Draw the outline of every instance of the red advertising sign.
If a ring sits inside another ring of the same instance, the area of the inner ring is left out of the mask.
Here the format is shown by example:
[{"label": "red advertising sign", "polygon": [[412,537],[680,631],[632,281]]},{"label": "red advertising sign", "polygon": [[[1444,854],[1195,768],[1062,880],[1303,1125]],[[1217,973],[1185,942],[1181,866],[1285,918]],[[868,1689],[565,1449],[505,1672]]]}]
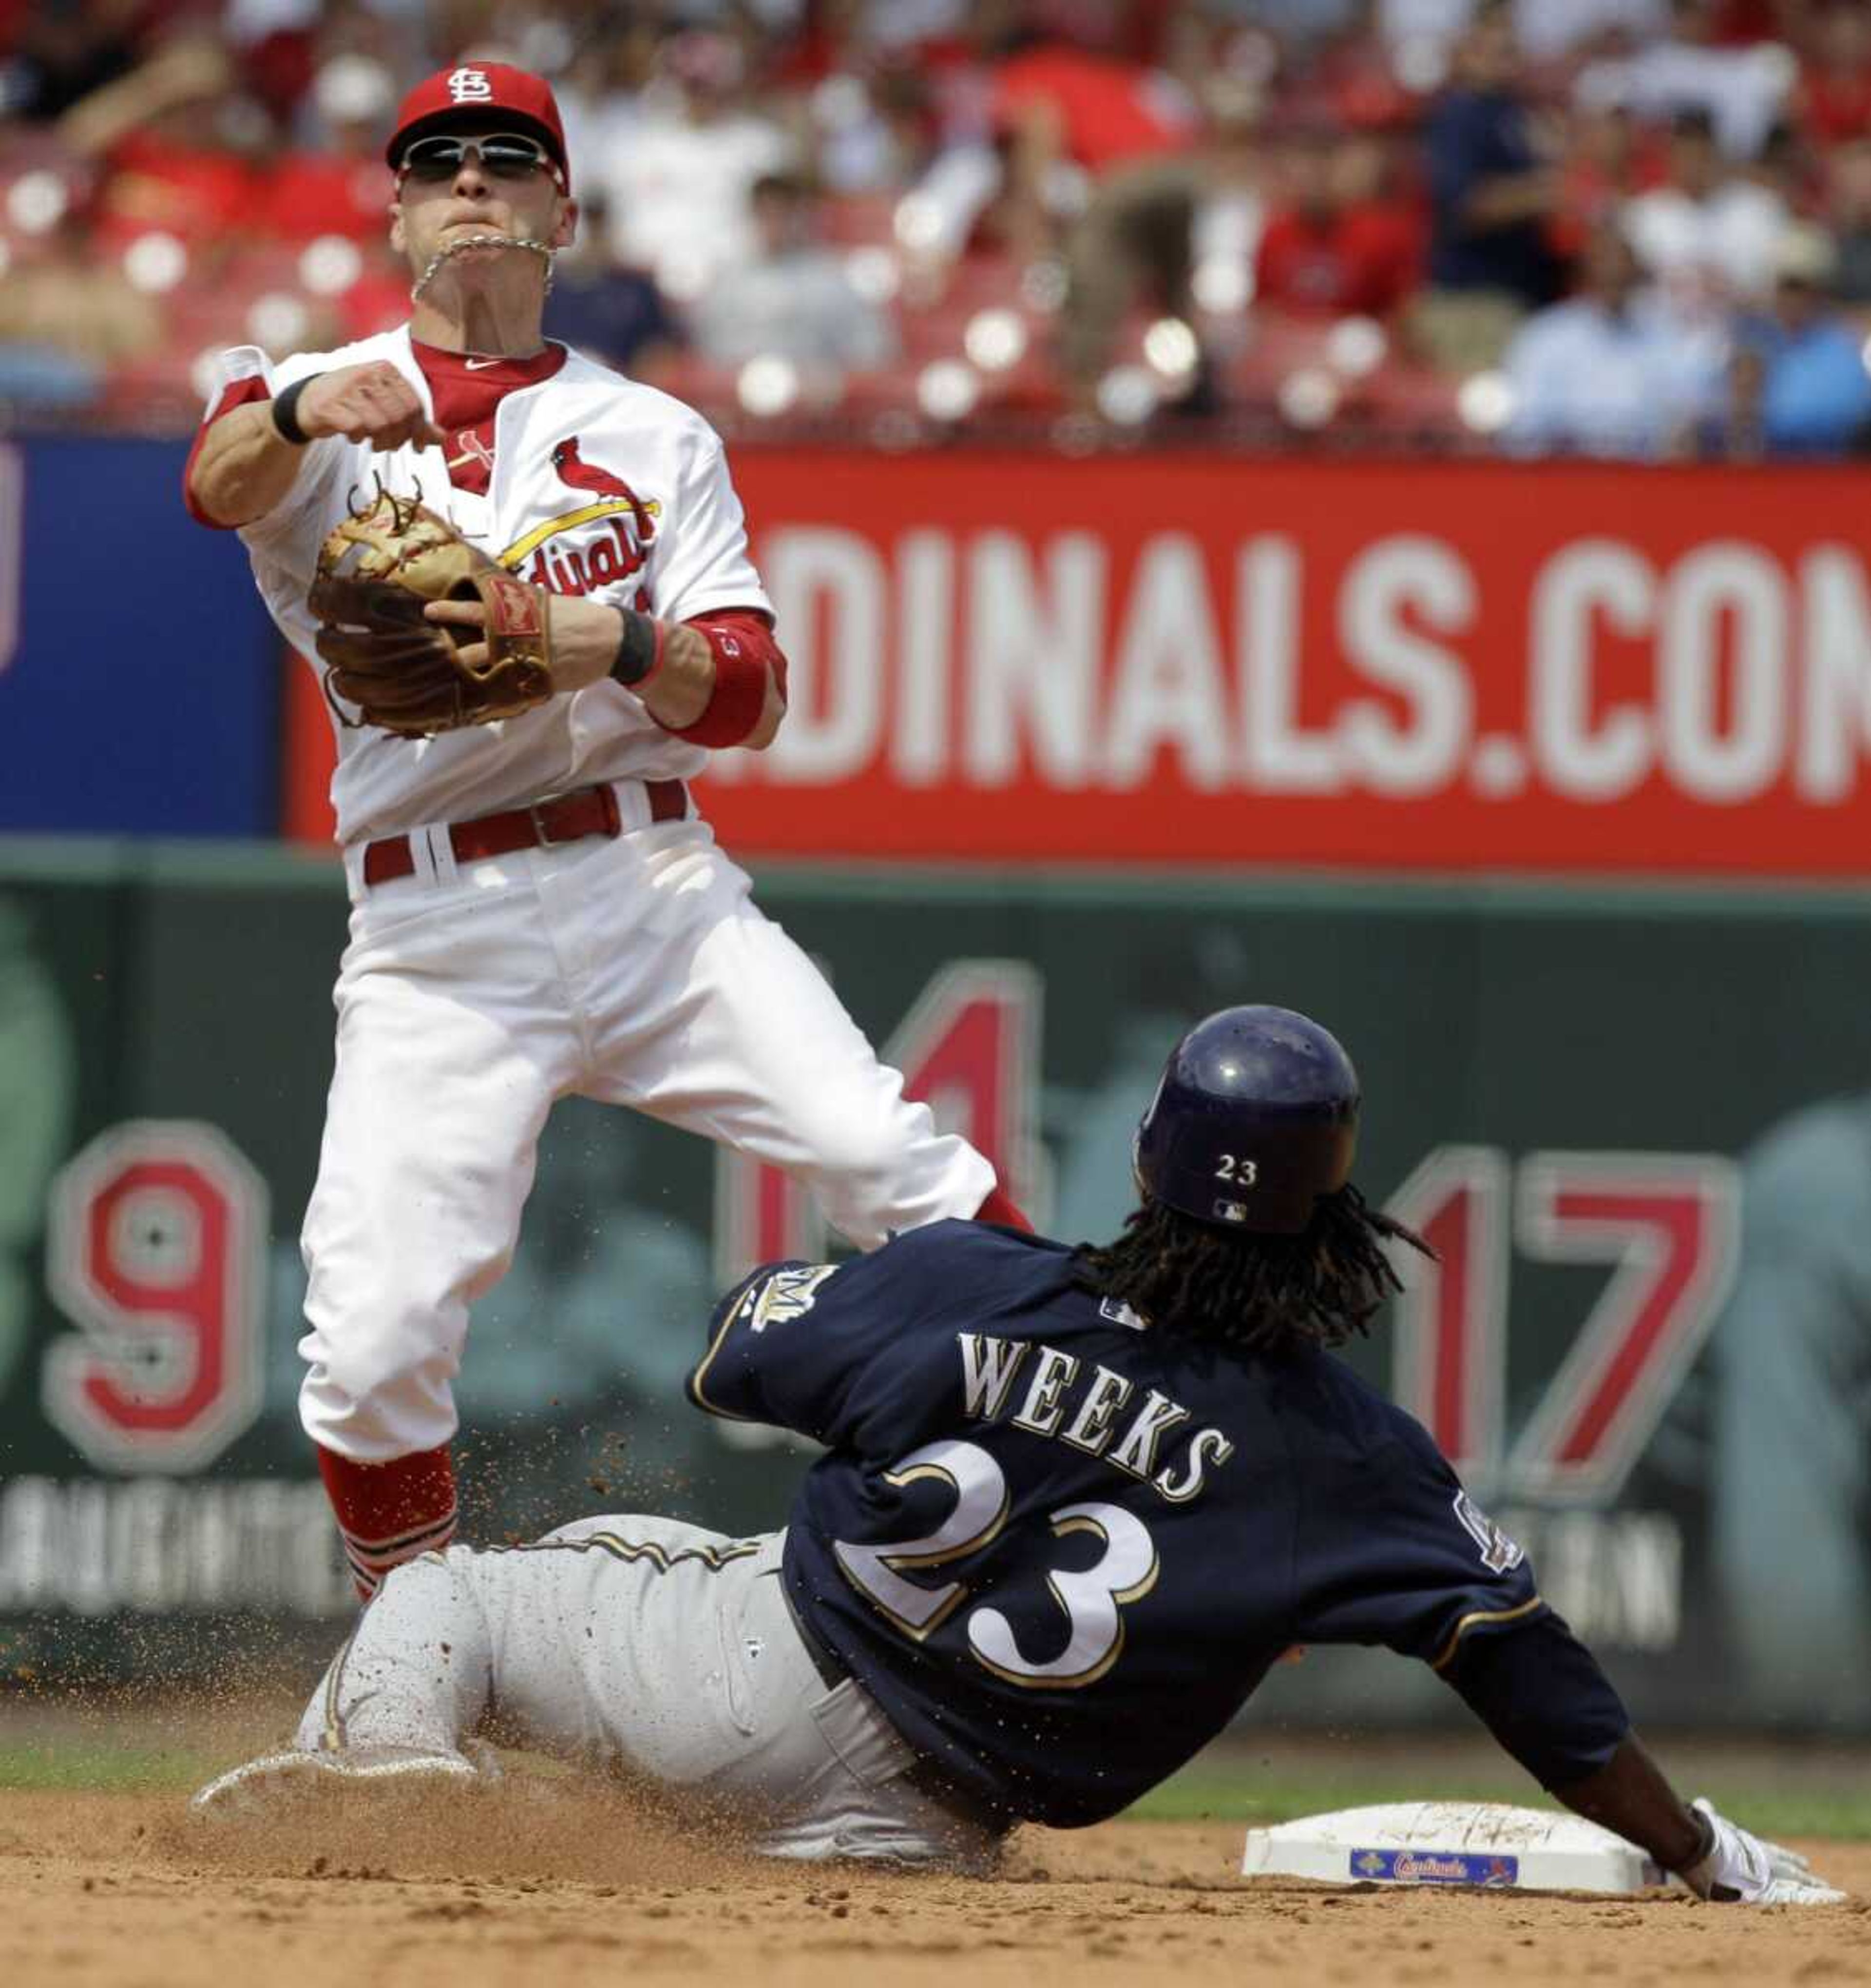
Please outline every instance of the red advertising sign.
[{"label": "red advertising sign", "polygon": [[1710,874],[1871,875],[1871,553],[1859,471],[1140,457],[1088,461],[975,452],[912,456],[747,450],[735,466],[793,671],[788,722],[767,753],[724,755],[705,783],[702,803],[740,853]]}]

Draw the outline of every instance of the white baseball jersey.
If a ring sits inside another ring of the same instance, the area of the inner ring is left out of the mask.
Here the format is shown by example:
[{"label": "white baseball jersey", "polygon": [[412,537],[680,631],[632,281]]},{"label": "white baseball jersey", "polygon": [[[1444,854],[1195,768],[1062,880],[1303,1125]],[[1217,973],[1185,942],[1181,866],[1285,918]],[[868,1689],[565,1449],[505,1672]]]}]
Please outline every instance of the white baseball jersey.
[{"label": "white baseball jersey", "polygon": [[[304,657],[315,659],[314,623],[306,607],[320,543],[358,496],[368,496],[379,480],[394,495],[415,496],[511,570],[560,593],[585,593],[675,622],[729,607],[772,611],[747,550],[743,511],[731,485],[720,438],[697,413],[673,398],[571,352],[551,377],[510,390],[499,404],[492,478],[485,496],[455,486],[440,449],[408,446],[383,454],[341,437],[314,439],[290,492],[276,509],[241,529],[263,599],[283,635]],[[690,778],[704,766],[708,754],[662,729],[631,691],[606,681],[504,722],[411,741],[373,727],[338,728],[339,762],[331,793],[341,844],[484,814],[601,780]],[[273,369],[256,347],[239,347],[222,356],[225,382],[259,376],[275,391],[311,374],[382,360],[395,365],[431,414],[432,398],[405,326],[328,353],[296,354]]]}]

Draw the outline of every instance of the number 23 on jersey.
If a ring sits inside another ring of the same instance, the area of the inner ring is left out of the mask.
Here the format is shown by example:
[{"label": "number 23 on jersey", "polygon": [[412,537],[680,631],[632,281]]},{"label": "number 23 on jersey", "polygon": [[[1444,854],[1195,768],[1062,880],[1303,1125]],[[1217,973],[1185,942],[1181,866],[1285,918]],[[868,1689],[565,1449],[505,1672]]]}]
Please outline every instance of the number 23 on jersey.
[{"label": "number 23 on jersey", "polygon": [[[1055,1538],[1088,1532],[1104,1541],[1104,1550],[1092,1566],[1078,1570],[1034,1567],[1066,1617],[1067,1638],[1061,1654],[1041,1661],[1022,1651],[1012,1623],[1001,1610],[981,1601],[970,1609],[966,1621],[966,1645],[973,1658],[999,1678],[1031,1689],[1072,1689],[1091,1685],[1108,1673],[1122,1653],[1125,1632],[1121,1609],[1150,1592],[1159,1575],[1155,1543],[1145,1524],[1123,1507],[1089,1500],[1061,1506],[1047,1515]],[[885,1481],[901,1489],[925,1479],[946,1483],[954,1491],[956,1503],[942,1523],[925,1537],[884,1547],[836,1541],[834,1551],[844,1575],[902,1632],[920,1643],[973,1598],[970,1585],[962,1577],[927,1587],[904,1577],[907,1572],[950,1566],[983,1549],[1000,1533],[1012,1509],[1004,1473],[993,1457],[977,1445],[946,1439],[925,1445],[902,1459]]]}]

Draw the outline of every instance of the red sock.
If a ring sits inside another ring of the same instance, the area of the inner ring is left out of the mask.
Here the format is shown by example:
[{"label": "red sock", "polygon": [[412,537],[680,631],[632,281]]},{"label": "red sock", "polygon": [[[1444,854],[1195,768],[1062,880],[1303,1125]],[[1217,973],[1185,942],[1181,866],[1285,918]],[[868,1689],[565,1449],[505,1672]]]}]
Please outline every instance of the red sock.
[{"label": "red sock", "polygon": [[1026,1233],[1033,1233],[1033,1226],[1022,1210],[997,1185],[983,1201],[973,1219],[1014,1229]]},{"label": "red sock", "polygon": [[361,1599],[368,1601],[391,1569],[423,1552],[445,1549],[454,1534],[456,1520],[456,1493],[450,1452],[446,1445],[383,1463],[365,1464],[351,1461],[321,1445],[316,1446],[320,1471],[339,1527],[346,1555]]}]

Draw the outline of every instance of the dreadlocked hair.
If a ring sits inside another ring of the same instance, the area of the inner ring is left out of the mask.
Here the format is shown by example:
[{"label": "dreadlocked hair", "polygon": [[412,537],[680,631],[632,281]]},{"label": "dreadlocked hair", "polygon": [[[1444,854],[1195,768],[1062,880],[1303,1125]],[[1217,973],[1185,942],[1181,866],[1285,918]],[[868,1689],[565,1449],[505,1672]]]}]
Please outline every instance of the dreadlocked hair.
[{"label": "dreadlocked hair", "polygon": [[1292,1236],[1230,1231],[1196,1221],[1149,1197],[1128,1217],[1123,1233],[1108,1246],[1084,1246],[1077,1254],[1075,1277],[1081,1287],[1122,1302],[1156,1327],[1257,1352],[1279,1352],[1307,1344],[1331,1348],[1368,1330],[1370,1320],[1387,1297],[1402,1287],[1382,1244],[1397,1240],[1433,1259],[1435,1250],[1410,1228],[1369,1205],[1355,1187],[1348,1184],[1318,1199],[1308,1229]]}]

